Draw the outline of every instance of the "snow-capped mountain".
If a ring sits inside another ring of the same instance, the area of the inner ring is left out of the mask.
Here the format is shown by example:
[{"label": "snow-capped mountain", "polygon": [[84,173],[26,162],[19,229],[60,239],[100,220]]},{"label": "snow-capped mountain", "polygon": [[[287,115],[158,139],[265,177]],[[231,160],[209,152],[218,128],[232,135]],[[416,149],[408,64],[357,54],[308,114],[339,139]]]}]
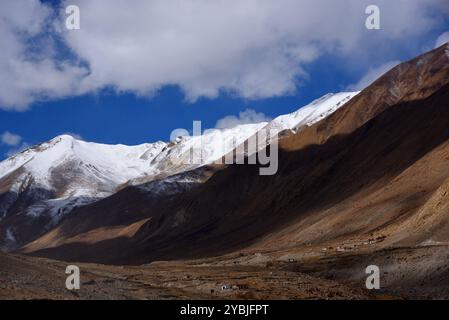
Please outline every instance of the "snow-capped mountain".
[{"label": "snow-capped mountain", "polygon": [[[190,177],[184,173],[215,161],[231,151],[261,130],[271,129],[278,133],[285,130],[297,130],[304,126],[309,126],[331,114],[358,93],[350,93],[328,94],[293,113],[280,116],[269,123],[262,123],[239,125],[232,128],[207,131],[199,136],[189,136],[179,137],[170,143],[162,142],[150,143],[134,146],[97,144],[78,140],[68,135],[59,136],[49,141],[23,151],[12,157],[0,162],[0,242],[11,243],[17,241],[18,227],[17,217],[24,217],[19,224],[28,219],[44,219],[45,229],[49,229],[75,208],[111,195],[124,186],[150,184],[141,188],[144,191],[159,194],[169,186],[185,185],[186,182],[197,183],[197,175]],[[9,220],[14,221],[14,226],[10,227]],[[154,190],[160,186],[162,190]],[[174,192],[172,187],[169,192]]]},{"label": "snow-capped mountain", "polygon": [[[269,122],[263,122],[255,124],[251,124],[239,125],[231,129],[214,130],[201,136],[191,137],[180,137],[176,140],[171,148],[168,148],[154,159],[158,163],[157,168],[162,172],[169,167],[171,168],[170,172],[178,172],[193,169],[200,166],[214,162],[230,152],[254,135],[263,130],[269,135],[269,129],[272,134],[278,134],[283,131],[288,130],[295,132],[305,126],[310,126],[323,119],[337,110],[360,92],[344,92],[336,94],[329,93],[307,105],[292,113],[280,116]],[[191,151],[195,146],[199,148],[198,162],[185,166],[193,156]]]},{"label": "snow-capped mountain", "polygon": [[255,133],[267,125],[266,121],[261,123],[239,125],[232,128],[206,130],[202,135],[194,136],[183,136],[176,139],[155,158],[155,168],[159,173],[172,174],[194,169],[203,165],[212,163],[234,149],[237,146],[242,143]]},{"label": "snow-capped mountain", "polygon": [[304,126],[310,126],[319,121],[325,118],[337,110],[360,92],[342,92],[336,94],[330,93],[320,98],[315,100],[309,104],[290,114],[282,115],[276,118],[267,125],[267,128],[274,129],[278,132],[285,130],[291,130],[296,131]]},{"label": "snow-capped mountain", "polygon": [[0,163],[0,178],[4,178],[20,169],[22,173],[16,179],[13,191],[19,191],[18,187],[26,185],[26,181],[33,183],[34,187],[54,191],[59,197],[67,197],[86,196],[101,197],[114,192],[117,186],[126,182],[131,179],[151,172],[150,162],[161,152],[167,143],[159,142],[135,146],[113,145],[107,145],[80,141],[68,135],[61,135],[49,141],[26,150]]},{"label": "snow-capped mountain", "polygon": [[[135,146],[128,146],[120,145],[112,146],[81,141],[67,135],[63,135],[26,150],[0,163],[0,187],[2,191],[0,195],[0,221],[9,217],[22,216],[38,219],[43,216],[47,219],[45,227],[59,222],[61,218],[77,206],[85,205],[114,193],[118,186],[134,178],[151,172],[150,162],[167,144],[160,142]],[[14,237],[14,230],[6,229],[10,243]]]}]

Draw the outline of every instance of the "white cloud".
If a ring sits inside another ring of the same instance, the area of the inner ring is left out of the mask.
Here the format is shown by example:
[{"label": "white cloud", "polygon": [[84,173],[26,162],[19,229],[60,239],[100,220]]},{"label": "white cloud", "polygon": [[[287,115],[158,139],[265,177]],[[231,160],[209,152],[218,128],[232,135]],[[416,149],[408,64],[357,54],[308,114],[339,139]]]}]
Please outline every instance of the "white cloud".
[{"label": "white cloud", "polygon": [[14,134],[8,131],[5,132],[0,135],[0,137],[1,143],[8,146],[16,146],[20,144],[22,140],[22,138],[20,135]]},{"label": "white cloud", "polygon": [[445,32],[438,37],[436,41],[435,48],[437,48],[443,45],[444,44],[449,42],[449,31]]},{"label": "white cloud", "polygon": [[358,91],[364,89],[384,74],[390,70],[397,65],[401,63],[400,61],[391,61],[378,66],[379,67],[369,69],[367,73],[356,83],[351,85],[349,85],[347,89],[351,91]]},{"label": "white cloud", "polygon": [[[324,53],[338,53],[350,58],[355,56],[368,58],[379,44],[404,43],[433,28],[438,22],[431,12],[446,7],[446,0],[414,0],[402,1],[378,0],[376,4],[381,8],[381,31],[374,33],[365,29],[365,9],[371,0],[263,0],[230,1],[226,0],[134,0],[132,4],[124,0],[72,0],[63,2],[58,21],[54,22],[52,9],[37,0],[20,1],[1,0],[0,8],[0,109],[24,110],[34,102],[97,91],[107,86],[113,87],[118,92],[132,92],[139,95],[153,95],[164,85],[178,85],[184,92],[187,100],[193,101],[201,97],[214,98],[223,91],[248,99],[254,99],[285,95],[295,92],[299,82],[307,76],[304,67]],[[81,11],[81,30],[67,30],[63,28],[66,16],[63,9],[66,4],[77,4]],[[61,59],[60,48],[54,43],[57,38],[62,40],[74,55],[73,59]]]},{"label": "white cloud", "polygon": [[76,93],[77,83],[86,71],[66,61],[59,61],[55,59],[52,45],[53,41],[49,34],[45,35],[44,32],[48,30],[47,22],[51,17],[51,9],[37,0],[20,1],[2,0],[0,4],[0,108],[4,109],[25,110],[33,101],[39,101],[49,98],[58,98]]},{"label": "white cloud", "polygon": [[272,120],[263,113],[259,113],[252,109],[247,109],[244,111],[240,112],[238,117],[233,115],[227,116],[223,118],[218,120],[214,128],[221,129],[230,128],[234,127],[238,125],[247,124],[266,122],[268,122]]}]

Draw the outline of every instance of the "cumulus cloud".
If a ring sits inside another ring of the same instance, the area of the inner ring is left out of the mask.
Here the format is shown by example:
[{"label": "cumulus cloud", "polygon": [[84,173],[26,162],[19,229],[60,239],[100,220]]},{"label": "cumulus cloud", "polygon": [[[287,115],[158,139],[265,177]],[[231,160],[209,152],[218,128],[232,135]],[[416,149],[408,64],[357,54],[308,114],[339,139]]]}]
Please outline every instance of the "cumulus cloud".
[{"label": "cumulus cloud", "polygon": [[52,9],[37,0],[20,1],[2,0],[0,4],[0,108],[4,109],[25,110],[31,103],[49,98],[56,98],[74,94],[76,90],[77,83],[87,70],[74,65],[70,62],[55,59],[53,49],[53,39],[47,34],[48,22],[52,17]]},{"label": "cumulus cloud", "polygon": [[[294,93],[302,79],[307,79],[306,66],[324,53],[363,57],[373,54],[371,49],[380,43],[385,45],[408,41],[436,26],[439,20],[434,18],[434,12],[447,7],[447,0],[409,1],[378,0],[377,4],[381,9],[381,31],[368,31],[365,27],[365,8],[372,2],[368,0],[343,0],[339,1],[317,0],[253,0],[239,1],[217,0],[134,0],[131,6],[126,0],[77,0],[63,1],[59,12],[37,0],[20,1],[2,0],[0,7],[0,109],[25,110],[32,102],[94,92],[110,86],[119,93],[128,92],[148,96],[155,95],[164,85],[176,85],[182,89],[187,101],[194,101],[200,97],[213,98],[224,92],[248,99],[272,97]],[[64,6],[71,4],[79,5],[81,13],[81,30],[66,30]]]},{"label": "cumulus cloud", "polygon": [[10,149],[5,153],[7,157],[13,156],[14,155],[20,152],[29,147],[29,143],[23,142],[23,138],[20,135],[12,133],[8,131],[3,132],[5,133],[0,134],[0,144],[3,145],[10,147]]},{"label": "cumulus cloud", "polygon": [[356,83],[348,86],[348,90],[352,91],[356,91],[364,89],[384,74],[390,70],[394,67],[401,63],[400,61],[392,61],[385,63],[377,67],[369,69],[367,73]]},{"label": "cumulus cloud", "polygon": [[259,112],[259,113],[252,109],[247,109],[244,111],[240,112],[238,116],[231,115],[223,118],[217,121],[215,128],[220,129],[232,128],[238,125],[247,124],[266,122],[268,122],[272,120],[264,114]]},{"label": "cumulus cloud", "polygon": [[8,131],[5,132],[0,135],[0,137],[1,143],[8,146],[16,146],[20,144],[22,140],[22,138],[20,135],[14,134]]},{"label": "cumulus cloud", "polygon": [[438,37],[436,41],[435,48],[437,48],[443,45],[444,44],[449,42],[449,31],[445,32]]}]

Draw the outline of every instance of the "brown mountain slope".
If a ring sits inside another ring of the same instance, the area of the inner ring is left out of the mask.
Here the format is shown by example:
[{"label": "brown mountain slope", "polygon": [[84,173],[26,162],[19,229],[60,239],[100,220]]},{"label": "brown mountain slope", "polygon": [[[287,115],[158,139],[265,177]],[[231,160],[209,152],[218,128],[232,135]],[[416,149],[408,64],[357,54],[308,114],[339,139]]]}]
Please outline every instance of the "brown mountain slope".
[{"label": "brown mountain slope", "polygon": [[[282,140],[278,173],[273,176],[259,176],[258,166],[236,165],[217,172],[204,184],[187,193],[151,202],[151,196],[137,193],[131,189],[126,189],[110,198],[84,208],[53,231],[24,248],[25,252],[59,259],[131,264],[136,264],[163,259],[171,260],[214,256],[245,250],[249,252],[297,250],[310,246],[335,248],[350,243],[352,248],[363,250],[377,250],[387,246],[417,245],[449,240],[445,222],[446,188],[449,172],[447,168],[449,129],[449,59],[443,47],[396,67],[331,116],[311,127]],[[111,216],[118,217],[113,225],[119,229],[134,230],[125,234],[113,231],[110,223],[100,224]]]},{"label": "brown mountain slope", "polygon": [[400,64],[385,74],[355,97],[339,110],[323,121],[303,131],[301,135],[297,135],[289,139],[290,143],[283,146],[290,146],[296,150],[310,144],[321,144],[331,136],[351,133],[365,123],[393,105],[403,102],[418,100],[428,97],[440,89],[447,83],[448,71],[448,46],[444,45],[412,60]]}]

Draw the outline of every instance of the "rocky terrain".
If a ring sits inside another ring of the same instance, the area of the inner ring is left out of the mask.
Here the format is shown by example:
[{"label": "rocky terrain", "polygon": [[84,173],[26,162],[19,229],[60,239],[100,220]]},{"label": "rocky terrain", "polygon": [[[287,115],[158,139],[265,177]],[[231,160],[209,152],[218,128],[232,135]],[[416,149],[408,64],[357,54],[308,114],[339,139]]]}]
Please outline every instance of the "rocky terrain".
[{"label": "rocky terrain", "polygon": [[66,276],[64,272],[67,264],[51,260],[18,256],[0,256],[2,267],[0,271],[0,299],[146,299],[150,300],[189,299],[321,299],[348,299],[387,298],[383,296],[371,296],[360,288],[354,288],[331,280],[327,280],[288,270],[255,265],[230,266],[213,261],[179,262],[175,263],[161,262],[143,266],[134,266],[118,267],[94,264],[79,264],[81,272],[81,281],[80,290],[68,291],[65,286]]}]

